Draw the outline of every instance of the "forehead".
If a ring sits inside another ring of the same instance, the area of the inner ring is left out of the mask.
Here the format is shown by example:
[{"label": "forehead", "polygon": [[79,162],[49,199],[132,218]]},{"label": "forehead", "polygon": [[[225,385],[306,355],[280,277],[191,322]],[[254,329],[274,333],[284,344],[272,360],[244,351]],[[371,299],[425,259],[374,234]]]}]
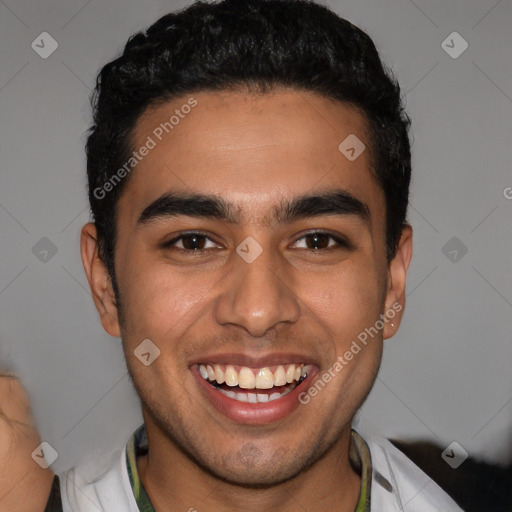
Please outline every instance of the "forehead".
[{"label": "forehead", "polygon": [[[202,92],[184,96],[148,109],[138,121],[133,134],[133,147],[135,151],[144,146],[152,147],[134,169],[120,201],[136,215],[148,204],[163,194],[171,191],[217,195],[236,205],[238,215],[247,221],[268,220],[268,210],[283,198],[342,188],[368,205],[379,216],[383,216],[383,195],[373,176],[366,118],[354,107],[308,92],[288,90],[262,95],[239,92]],[[352,147],[358,140],[367,147],[356,159],[352,161],[338,148],[347,139]]]}]

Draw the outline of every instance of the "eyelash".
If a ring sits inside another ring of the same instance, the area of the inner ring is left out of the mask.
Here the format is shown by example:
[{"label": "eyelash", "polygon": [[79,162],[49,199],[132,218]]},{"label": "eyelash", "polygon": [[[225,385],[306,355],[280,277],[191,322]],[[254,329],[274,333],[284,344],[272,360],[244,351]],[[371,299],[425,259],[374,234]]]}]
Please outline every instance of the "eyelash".
[{"label": "eyelash", "polygon": [[[210,237],[205,234],[198,231],[184,233],[162,244],[162,248],[167,249],[172,249],[181,252],[197,255],[201,255],[209,251],[212,248],[202,249],[188,249],[176,247],[177,242],[186,238],[194,236],[201,237],[215,243]],[[334,235],[328,232],[320,231],[313,231],[304,234],[293,243],[295,244],[300,240],[304,239],[309,236],[318,235],[324,235],[336,242],[337,246],[328,246],[327,248],[319,249],[315,249],[303,248],[307,250],[316,252],[343,248],[346,249],[351,249],[352,245],[342,237]]]}]

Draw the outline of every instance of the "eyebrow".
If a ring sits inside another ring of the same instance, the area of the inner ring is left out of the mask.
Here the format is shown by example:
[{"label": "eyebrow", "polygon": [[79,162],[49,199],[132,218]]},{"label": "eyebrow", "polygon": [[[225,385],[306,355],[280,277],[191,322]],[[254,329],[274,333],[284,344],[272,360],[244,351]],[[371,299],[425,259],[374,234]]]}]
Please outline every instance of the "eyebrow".
[{"label": "eyebrow", "polygon": [[[371,216],[369,207],[364,203],[345,190],[337,189],[322,193],[308,194],[288,200],[282,200],[271,213],[270,217],[264,219],[265,223],[275,222],[282,224],[290,223],[297,220],[329,215],[336,215],[343,216],[347,215],[359,217],[366,225],[371,226]],[[142,225],[165,218],[184,216],[220,220],[233,224],[239,224],[241,219],[236,206],[221,197],[215,195],[180,193],[169,192],[163,195],[147,206],[139,216],[137,224]]]}]

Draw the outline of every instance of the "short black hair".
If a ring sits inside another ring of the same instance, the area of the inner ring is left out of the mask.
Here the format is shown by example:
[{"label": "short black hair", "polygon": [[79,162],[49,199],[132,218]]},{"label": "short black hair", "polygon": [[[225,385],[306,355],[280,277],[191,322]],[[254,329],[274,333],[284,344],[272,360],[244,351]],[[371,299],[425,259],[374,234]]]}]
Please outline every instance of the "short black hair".
[{"label": "short black hair", "polygon": [[386,252],[388,261],[394,257],[406,219],[411,173],[410,145],[408,135],[411,120],[404,110],[398,83],[381,61],[375,45],[367,34],[326,7],[307,0],[225,0],[220,2],[197,2],[183,10],[163,16],[146,30],[130,37],[121,56],[105,65],[100,71],[92,97],[93,119],[86,146],[89,195],[92,218],[97,228],[100,254],[108,269],[116,290],[114,259],[116,235],[116,205],[128,177],[111,186],[113,176],[129,159],[134,149],[132,143],[134,128],[142,113],[149,107],[197,91],[248,90],[266,93],[284,87],[311,92],[354,106],[365,115],[369,129],[370,151],[375,177],[383,191],[386,203]]}]

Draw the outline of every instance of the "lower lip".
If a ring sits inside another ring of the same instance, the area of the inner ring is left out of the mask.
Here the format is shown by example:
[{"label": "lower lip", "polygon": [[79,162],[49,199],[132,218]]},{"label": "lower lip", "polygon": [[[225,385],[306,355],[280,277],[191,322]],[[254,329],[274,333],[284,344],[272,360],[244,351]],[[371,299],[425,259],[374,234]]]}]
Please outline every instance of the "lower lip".
[{"label": "lower lip", "polygon": [[203,379],[199,372],[198,367],[193,367],[191,370],[201,389],[206,396],[207,400],[220,412],[232,421],[243,424],[260,425],[272,423],[280,420],[291,414],[300,404],[298,397],[301,392],[309,388],[316,371],[313,369],[304,381],[290,392],[284,396],[271,402],[257,403],[256,404],[243,402],[231,398],[218,391],[216,388]]}]

